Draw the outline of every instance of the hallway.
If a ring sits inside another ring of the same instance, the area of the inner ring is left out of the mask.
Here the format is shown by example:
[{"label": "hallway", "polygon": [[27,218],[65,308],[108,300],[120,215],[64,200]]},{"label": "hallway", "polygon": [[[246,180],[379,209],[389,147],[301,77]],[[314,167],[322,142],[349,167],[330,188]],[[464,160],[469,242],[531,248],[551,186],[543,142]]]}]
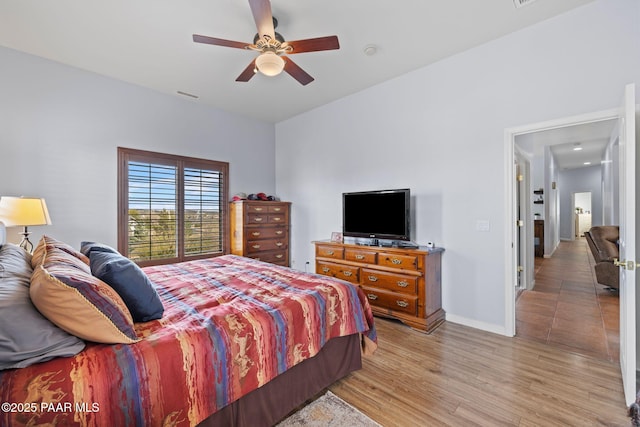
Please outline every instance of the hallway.
[{"label": "hallway", "polygon": [[618,293],[609,291],[595,281],[593,266],[594,261],[585,240],[583,238],[573,241],[561,241],[552,258],[535,258],[535,288],[530,291],[523,291],[518,297],[516,303],[516,335],[521,338],[536,340],[571,352],[593,356],[604,360],[617,361],[619,357],[619,300]]}]

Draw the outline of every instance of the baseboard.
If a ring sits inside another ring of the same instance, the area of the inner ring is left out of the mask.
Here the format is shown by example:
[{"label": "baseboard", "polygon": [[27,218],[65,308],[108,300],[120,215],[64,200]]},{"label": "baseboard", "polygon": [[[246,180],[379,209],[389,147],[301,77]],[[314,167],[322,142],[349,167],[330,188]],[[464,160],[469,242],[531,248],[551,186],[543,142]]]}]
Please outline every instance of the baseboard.
[{"label": "baseboard", "polygon": [[504,326],[492,324],[471,319],[447,313],[446,316],[446,321],[462,325],[467,326],[481,330],[505,336],[511,336],[506,334],[506,331]]},{"label": "baseboard", "polygon": [[558,243],[553,249],[551,252],[551,254],[544,254],[543,257],[546,258],[552,258],[553,255],[558,247],[559,243],[558,241]]}]

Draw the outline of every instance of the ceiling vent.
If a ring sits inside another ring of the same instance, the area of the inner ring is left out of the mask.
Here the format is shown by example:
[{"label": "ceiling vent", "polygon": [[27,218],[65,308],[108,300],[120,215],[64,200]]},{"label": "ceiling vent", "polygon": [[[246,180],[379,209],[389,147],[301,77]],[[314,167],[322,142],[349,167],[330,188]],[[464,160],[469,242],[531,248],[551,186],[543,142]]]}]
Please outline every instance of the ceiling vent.
[{"label": "ceiling vent", "polygon": [[513,0],[513,1],[515,8],[520,8],[535,2],[537,0]]}]

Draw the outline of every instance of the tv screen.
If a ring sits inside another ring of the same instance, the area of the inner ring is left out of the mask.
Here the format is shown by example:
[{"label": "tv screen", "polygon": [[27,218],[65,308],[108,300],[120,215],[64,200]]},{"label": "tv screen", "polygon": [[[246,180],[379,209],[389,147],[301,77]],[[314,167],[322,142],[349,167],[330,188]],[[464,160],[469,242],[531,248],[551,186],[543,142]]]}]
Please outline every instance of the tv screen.
[{"label": "tv screen", "polygon": [[410,240],[410,189],[405,189],[343,193],[343,235],[351,237],[361,237],[379,239]]}]

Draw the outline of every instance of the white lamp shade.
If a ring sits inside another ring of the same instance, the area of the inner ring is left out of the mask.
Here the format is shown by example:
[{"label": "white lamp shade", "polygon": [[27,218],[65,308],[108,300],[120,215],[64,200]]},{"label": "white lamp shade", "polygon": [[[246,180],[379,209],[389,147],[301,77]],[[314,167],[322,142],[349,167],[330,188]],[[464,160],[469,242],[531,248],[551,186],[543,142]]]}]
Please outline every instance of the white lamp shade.
[{"label": "white lamp shade", "polygon": [[259,71],[265,75],[270,76],[275,76],[281,73],[284,68],[285,63],[283,59],[279,56],[273,52],[268,51],[259,55],[256,59],[255,64]]},{"label": "white lamp shade", "polygon": [[7,227],[22,226],[50,225],[51,221],[46,204],[45,200],[41,198],[29,198],[4,196],[0,198],[0,219]]}]

